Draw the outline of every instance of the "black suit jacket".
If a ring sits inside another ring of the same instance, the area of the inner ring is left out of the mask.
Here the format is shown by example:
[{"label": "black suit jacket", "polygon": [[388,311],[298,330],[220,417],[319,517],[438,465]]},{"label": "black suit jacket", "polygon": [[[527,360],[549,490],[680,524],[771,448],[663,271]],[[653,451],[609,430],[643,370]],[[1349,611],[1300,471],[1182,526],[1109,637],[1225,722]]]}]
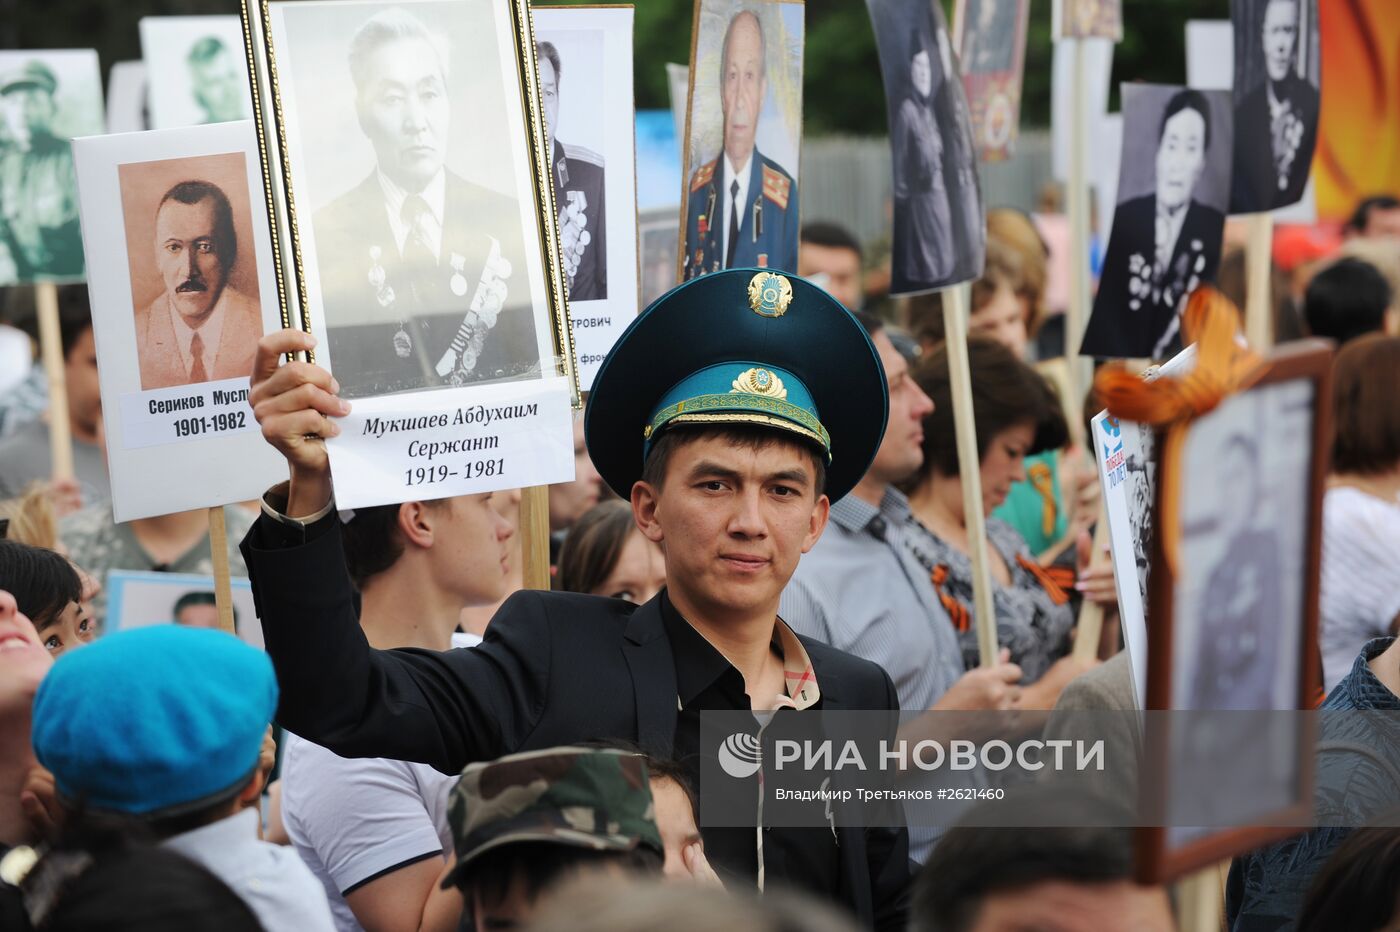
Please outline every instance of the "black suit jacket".
[{"label": "black suit jacket", "polygon": [[[287,729],[346,757],[379,757],[422,762],[452,774],[468,764],[511,753],[606,738],[630,740],[654,755],[670,756],[677,723],[677,686],[674,659],[657,598],[643,606],[587,595],[525,591],[513,595],[493,618],[482,646],[440,653],[417,649],[371,650],[358,623],[336,520],[322,534],[314,527],[303,545],[279,546],[289,531],[262,515],[242,543],[266,643],[282,689],[277,722]],[[837,828],[842,883],[834,895],[871,928],[902,930],[906,919],[910,869],[905,828]],[[823,710],[882,710],[899,708],[890,678],[878,666],[804,637],[803,641],[820,687]]]},{"label": "black suit jacket", "polygon": [[1109,245],[1091,315],[1082,344],[1082,354],[1103,358],[1169,358],[1182,348],[1179,327],[1172,331],[1186,296],[1199,285],[1214,281],[1218,271],[1225,215],[1195,200],[1190,202],[1167,269],[1158,280],[1150,275],[1155,256],[1156,196],[1148,195],[1122,203],[1115,212]]},{"label": "black suit jacket", "polygon": [[[315,214],[313,219],[331,359],[344,396],[353,397],[448,384],[449,380],[436,372],[437,363],[457,335],[478,288],[494,237],[512,270],[506,280],[507,298],[494,327],[487,332],[480,356],[465,381],[472,382],[517,377],[538,370],[539,360],[518,207],[514,200],[446,173],[446,191],[440,255],[435,269],[415,273],[402,261],[388,218],[385,199],[375,171],[361,183]],[[407,356],[399,356],[394,339],[401,326],[413,344]],[[349,315],[375,323],[338,326]],[[453,287],[456,276],[463,292],[460,296]],[[374,279],[376,267],[383,276],[379,284]]]},{"label": "black suit jacket", "polygon": [[1319,117],[1319,94],[1313,87],[1301,78],[1290,77],[1283,84],[1280,92],[1291,104],[1302,123],[1303,129],[1293,160],[1282,185],[1274,162],[1271,121],[1267,87],[1263,83],[1241,99],[1235,111],[1231,214],[1260,212],[1290,205],[1301,199],[1307,182],[1316,142]]},{"label": "black suit jacket", "polygon": [[557,213],[562,211],[570,204],[570,194],[581,195],[585,204],[586,231],[590,234],[590,242],[585,248],[575,275],[568,284],[571,303],[606,299],[608,295],[606,233],[605,167],[601,156],[584,147],[564,144],[555,139],[551,163]]}]

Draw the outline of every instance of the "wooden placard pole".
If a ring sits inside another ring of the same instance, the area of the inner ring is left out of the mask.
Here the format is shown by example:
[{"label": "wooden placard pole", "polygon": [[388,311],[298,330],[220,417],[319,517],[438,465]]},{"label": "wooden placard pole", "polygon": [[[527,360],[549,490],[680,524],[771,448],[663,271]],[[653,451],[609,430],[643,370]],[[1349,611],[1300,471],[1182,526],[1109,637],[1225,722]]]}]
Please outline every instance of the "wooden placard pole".
[{"label": "wooden placard pole", "polygon": [[46,374],[49,399],[49,429],[52,467],[51,478],[55,480],[65,480],[74,478],[73,456],[68,401],[66,393],[65,365],[59,319],[57,288],[53,282],[40,282],[35,284],[36,307],[42,359]]},{"label": "wooden placard pole", "polygon": [[209,507],[209,534],[211,557],[214,574],[216,605],[220,629],[232,634],[236,633],[235,627],[230,578],[230,569],[225,514],[223,506]]},{"label": "wooden placard pole", "polygon": [[1258,353],[1265,353],[1273,344],[1271,285],[1272,281],[1272,260],[1273,218],[1271,213],[1264,212],[1248,215],[1248,235],[1246,251],[1247,289],[1245,316],[1246,339],[1251,349]]},{"label": "wooden placard pole", "polygon": [[[1085,599],[1080,607],[1072,653],[1076,659],[1087,661],[1097,659],[1100,647],[1104,614],[1103,607],[1098,603]],[[1094,569],[1110,563],[1102,556],[1109,543],[1107,513],[1101,497],[1099,518],[1096,524],[1089,566]]]},{"label": "wooden placard pole", "polygon": [[1088,360],[1080,361],[1079,351],[1090,308],[1089,199],[1086,159],[1087,113],[1087,88],[1085,39],[1074,38],[1065,40],[1071,43],[1072,59],[1072,94],[1070,104],[1070,147],[1066,196],[1070,235],[1070,291],[1065,323],[1065,356],[1068,363],[1068,390],[1076,408],[1082,401],[1081,388],[1089,384]]},{"label": "wooden placard pole", "polygon": [[548,591],[551,587],[550,563],[549,559],[550,541],[548,486],[534,486],[522,489],[520,509],[520,526],[524,588]]},{"label": "wooden placard pole", "polygon": [[942,291],[942,305],[955,429],[968,547],[973,575],[974,613],[981,667],[997,664],[999,654],[991,575],[987,554],[987,537],[980,474],[980,461],[973,410],[969,360],[966,339],[971,288],[966,284]]}]

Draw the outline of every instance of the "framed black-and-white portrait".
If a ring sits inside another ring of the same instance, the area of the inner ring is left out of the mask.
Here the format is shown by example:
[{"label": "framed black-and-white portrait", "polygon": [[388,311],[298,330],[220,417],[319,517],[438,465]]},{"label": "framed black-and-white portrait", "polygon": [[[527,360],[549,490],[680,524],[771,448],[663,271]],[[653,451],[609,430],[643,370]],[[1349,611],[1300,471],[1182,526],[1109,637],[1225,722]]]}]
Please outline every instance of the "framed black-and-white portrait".
[{"label": "framed black-and-white portrait", "polygon": [[1180,312],[1192,290],[1216,279],[1229,197],[1233,121],[1229,93],[1160,85],[1132,84],[1123,86],[1124,131],[1117,203],[1100,281],[1080,353],[1100,358],[1168,359],[1182,349]]},{"label": "framed black-and-white portrait", "polygon": [[139,20],[143,60],[147,67],[151,128],[160,129],[249,119],[253,115],[240,17],[231,16],[192,16],[146,17]]},{"label": "framed black-and-white portrait", "polygon": [[120,521],[253,500],[286,469],[261,436],[247,399],[257,340],[281,326],[275,298],[277,288],[255,131],[249,121],[215,125],[81,138],[72,142],[81,198],[81,210],[114,515]]},{"label": "framed black-and-white portrait", "polygon": [[1317,0],[1232,0],[1231,7],[1235,50],[1233,96],[1235,112],[1234,165],[1230,212],[1238,214],[1261,212],[1296,204],[1304,194],[1317,139],[1320,108],[1320,47]]},{"label": "framed black-and-white portrait", "polygon": [[608,351],[637,313],[639,296],[636,280],[638,266],[637,185],[632,55],[633,8],[629,6],[536,7],[533,12],[550,175],[556,206],[561,255],[575,337],[581,389],[586,391]]},{"label": "framed black-and-white portrait", "polygon": [[958,0],[954,14],[963,81],[968,101],[976,145],[982,161],[1000,161],[1010,158],[1019,127],[1020,104],[1030,0]]},{"label": "framed black-and-white portrait", "polygon": [[986,233],[971,120],[958,64],[940,4],[922,0],[867,0],[876,36],[886,96],[893,165],[893,208],[894,218],[891,295],[923,293],[967,281],[982,274]]},{"label": "framed black-and-white portrait", "polygon": [[754,267],[796,271],[799,236],[799,163],[801,144],[805,8],[801,0],[696,0],[685,131],[682,137],[684,191],[682,196],[680,280],[688,280],[720,269]]},{"label": "framed black-and-white portrait", "polygon": [[45,281],[78,281],[84,278],[84,255],[70,139],[103,132],[104,114],[101,82],[96,51],[90,50],[0,51],[0,285]]},{"label": "framed black-and-white portrait", "polygon": [[[1151,576],[1147,708],[1174,712],[1167,727],[1149,727],[1146,742],[1151,771],[1164,774],[1151,805],[1163,815],[1157,827],[1140,829],[1144,871],[1160,879],[1210,864],[1296,831],[1311,815],[1311,764],[1314,751],[1309,722],[1283,713],[1313,709],[1321,681],[1317,642],[1322,500],[1329,460],[1331,349],[1317,340],[1276,349],[1256,382],[1192,421],[1174,461],[1159,453]],[[1174,554],[1164,538],[1167,525],[1177,529]]]},{"label": "framed black-and-white portrait", "polygon": [[318,338],[314,361],[330,369],[354,409],[328,447],[339,503],[352,507],[568,480],[572,475],[571,403],[578,400],[572,333],[568,320],[532,23],[523,0],[487,4],[476,0],[319,0],[252,4],[246,8],[257,74],[260,133],[269,174],[287,315]]}]

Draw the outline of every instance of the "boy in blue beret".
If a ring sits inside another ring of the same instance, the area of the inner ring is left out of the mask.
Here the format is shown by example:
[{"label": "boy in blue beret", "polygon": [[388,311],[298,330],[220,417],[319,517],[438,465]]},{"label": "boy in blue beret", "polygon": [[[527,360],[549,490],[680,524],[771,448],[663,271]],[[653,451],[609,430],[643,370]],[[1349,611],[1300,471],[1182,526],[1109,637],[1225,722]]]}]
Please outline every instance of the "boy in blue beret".
[{"label": "boy in blue beret", "polygon": [[[357,625],[323,441],[340,430],[331,419],[349,412],[329,371],[282,357],[313,347],[311,336],[291,329],[263,337],[254,366],[250,399],[264,435],[288,460],[291,482],[265,495],[262,515],[243,543],[267,644],[284,690],[277,717],[287,728],[343,756],[418,760],[449,773],[503,755],[598,739],[633,741],[652,757],[676,758],[696,785],[701,761],[700,717],[703,710],[780,711],[779,717],[813,711],[898,709],[895,687],[880,667],[796,634],[776,615],[780,596],[799,561],[825,530],[830,504],[859,482],[880,443],[888,411],[884,368],[862,326],[829,294],[799,278],[752,267],[702,276],[669,292],[636,318],[603,363],[593,385],[584,426],[589,453],[605,481],[631,505],[638,530],[665,550],[667,587],[645,605],[571,593],[519,592],[505,602],[476,649],[444,652],[371,649]],[[842,903],[869,928],[904,929],[909,873],[906,830],[833,824],[829,827],[701,827],[707,857],[728,885],[787,884]]]},{"label": "boy in blue beret", "polygon": [[73,819],[89,815],[131,824],[133,831],[149,830],[171,848],[210,869],[246,901],[267,930],[297,932],[334,928],[322,886],[292,850],[259,841],[257,803],[266,775],[260,762],[263,737],[276,706],[278,690],[271,663],[264,654],[223,631],[160,625],[110,634],[83,649],[62,655],[40,685],[34,701],[32,739],[36,759],[52,773],[58,798]]}]

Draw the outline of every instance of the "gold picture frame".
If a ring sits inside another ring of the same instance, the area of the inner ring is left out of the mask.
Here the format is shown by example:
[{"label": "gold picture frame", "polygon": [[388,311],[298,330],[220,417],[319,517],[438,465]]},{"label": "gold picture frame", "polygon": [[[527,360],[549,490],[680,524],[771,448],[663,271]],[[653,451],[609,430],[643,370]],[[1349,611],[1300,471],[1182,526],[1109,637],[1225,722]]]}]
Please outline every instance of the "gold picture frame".
[{"label": "gold picture frame", "polygon": [[[314,314],[308,292],[308,262],[302,225],[310,222],[311,211],[296,202],[298,183],[293,177],[284,82],[278,71],[278,49],[271,24],[275,7],[308,8],[311,4],[269,0],[242,0],[242,17],[264,189],[277,271],[278,301],[284,325],[311,332]],[[537,242],[543,275],[544,295],[530,291],[532,313],[541,297],[546,305],[555,373],[568,379],[571,405],[581,407],[575,346],[559,252],[555,205],[549,178],[532,20],[526,0],[504,0],[511,38],[510,49],[496,42],[503,63],[513,63],[514,87],[507,83],[505,106],[524,126],[532,207],[528,212],[534,230],[521,229],[528,253]],[[466,4],[469,0],[406,0],[374,6],[426,7],[436,5]],[[362,0],[324,0],[316,6],[344,6],[347,12],[373,6]],[[494,12],[502,8],[493,4],[478,7]]]}]

